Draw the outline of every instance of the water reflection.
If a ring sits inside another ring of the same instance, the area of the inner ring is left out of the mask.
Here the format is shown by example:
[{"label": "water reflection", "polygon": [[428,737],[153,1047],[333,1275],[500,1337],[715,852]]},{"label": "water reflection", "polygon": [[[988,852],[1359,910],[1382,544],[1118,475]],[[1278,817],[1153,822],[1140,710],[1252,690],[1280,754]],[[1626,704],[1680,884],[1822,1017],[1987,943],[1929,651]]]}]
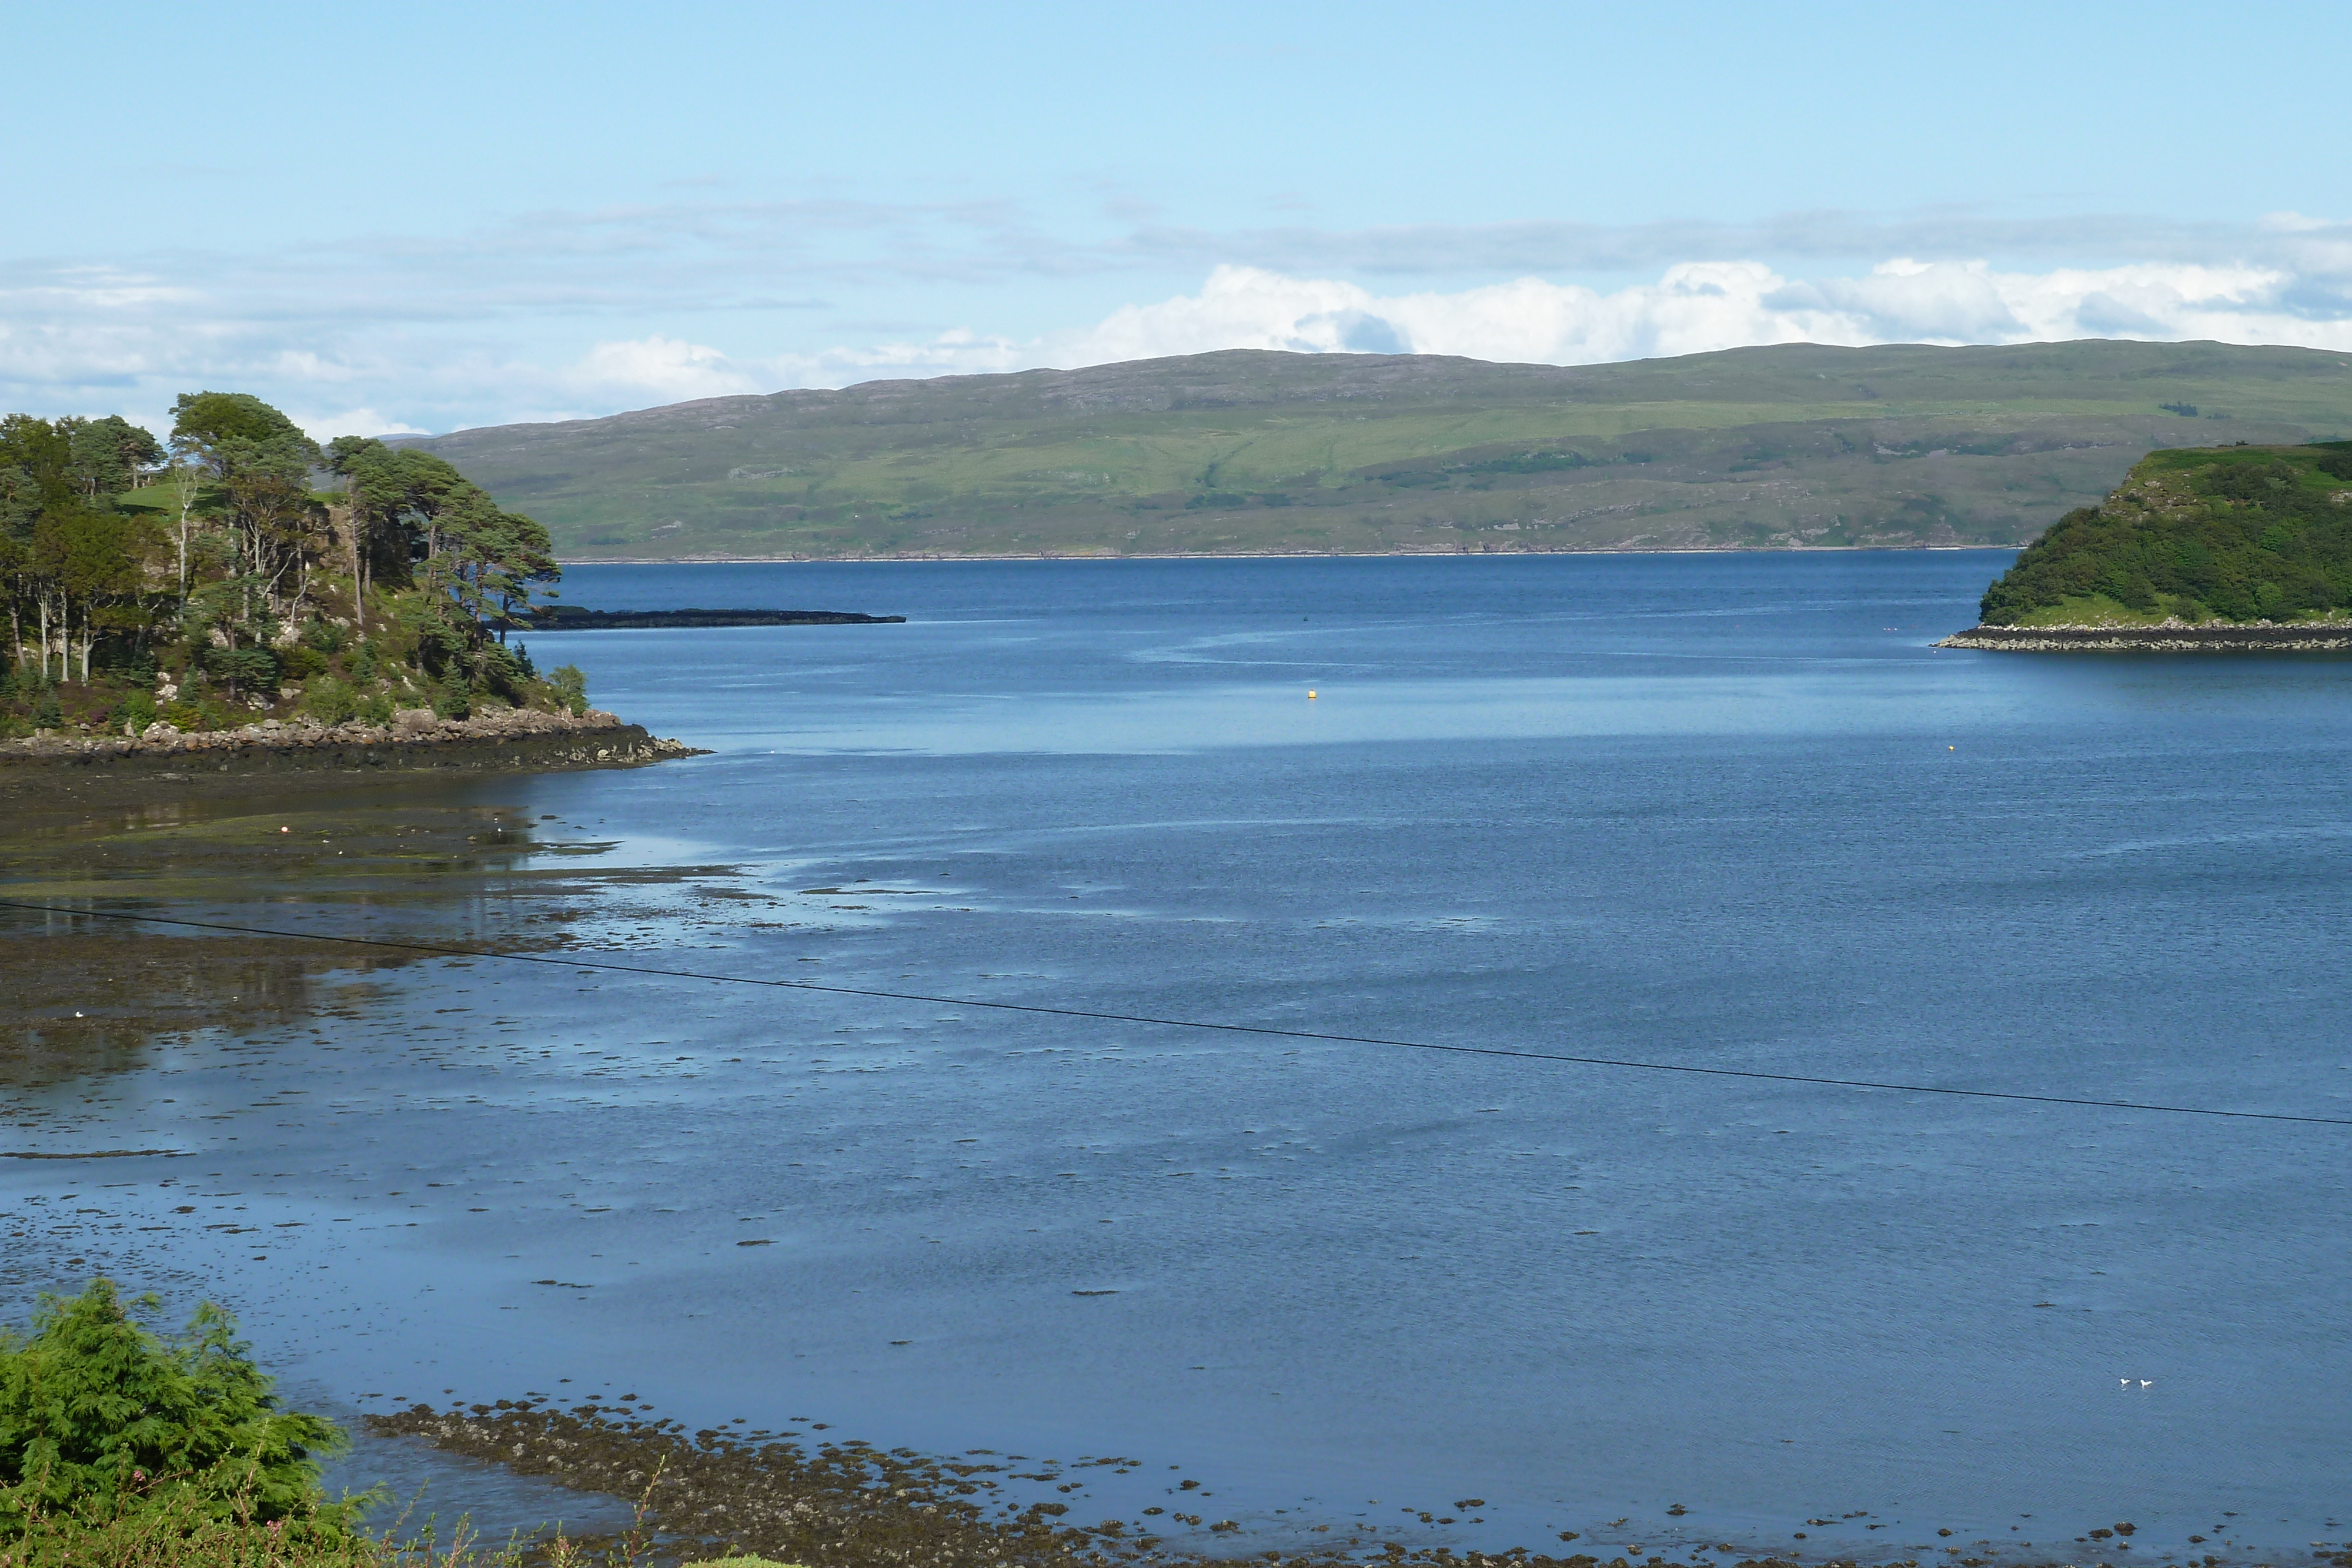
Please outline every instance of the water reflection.
[{"label": "water reflection", "polygon": [[[12,1291],[61,1279],[64,1258],[229,1293],[269,1351],[354,1400],[627,1388],[692,1425],[806,1414],[883,1443],[1181,1462],[1234,1516],[1271,1527],[1280,1508],[1410,1517],[1486,1498],[1454,1542],[1733,1542],[1910,1557],[1990,1537],[2053,1542],[2132,1519],[2137,1555],[2184,1556],[2227,1509],[2249,1553],[2322,1538],[2347,1476],[2331,1390],[2346,1377],[2344,1200],[2319,1132],[1560,1069],[478,961],[404,967],[341,1015],[193,1035],[108,1090],[60,1085],[39,1135],[60,1148],[194,1147],[189,1160],[0,1170],[12,1201],[54,1220],[6,1264]],[[513,859],[445,906],[371,903],[416,929],[446,910],[530,935],[656,967],[1760,1070],[2347,1114],[2336,1037],[2352,745],[2340,664],[2043,661],[1933,652],[1995,563],[1920,556],[1860,561],[1357,563],[870,574],[843,608],[925,612],[904,627],[573,637],[600,699],[719,755],[636,772],[500,782]],[[1302,648],[1355,673],[1307,683],[1153,652]]]}]

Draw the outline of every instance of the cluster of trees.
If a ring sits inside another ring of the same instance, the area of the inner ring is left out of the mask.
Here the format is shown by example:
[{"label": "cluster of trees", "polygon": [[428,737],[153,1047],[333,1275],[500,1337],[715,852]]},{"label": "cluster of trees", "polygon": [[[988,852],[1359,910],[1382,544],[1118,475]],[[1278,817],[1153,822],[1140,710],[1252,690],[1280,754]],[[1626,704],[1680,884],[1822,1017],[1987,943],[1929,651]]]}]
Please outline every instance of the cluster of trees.
[{"label": "cluster of trees", "polygon": [[2144,615],[2171,614],[2191,621],[2281,621],[2352,612],[2352,443],[2338,441],[2299,447],[2236,447],[2159,452],[2144,460],[2103,506],[2069,512],[2028,549],[1983,597],[1980,615],[1987,625],[2015,624],[2040,611],[2066,607],[2094,613],[2100,600]]},{"label": "cluster of trees", "polygon": [[[543,527],[504,509],[441,458],[353,436],[320,447],[279,411],[250,394],[205,392],[178,398],[168,444],[121,419],[0,418],[0,593],[5,597],[12,656],[0,670],[0,726],[140,723],[155,716],[154,688],[182,727],[233,722],[308,697],[310,710],[333,718],[423,702],[458,715],[482,701],[542,705],[577,697],[542,682],[509,633],[560,575]],[[318,685],[298,695],[287,682]]]},{"label": "cluster of trees", "polygon": [[75,611],[79,609],[79,662],[85,680],[102,613],[135,590],[145,532],[108,503],[111,495],[136,486],[165,456],[152,434],[120,419],[44,421],[22,414],[0,417],[0,570],[5,570],[12,632],[20,667],[25,662],[27,623],[37,626],[37,669],[42,679],[68,679],[77,645]]}]

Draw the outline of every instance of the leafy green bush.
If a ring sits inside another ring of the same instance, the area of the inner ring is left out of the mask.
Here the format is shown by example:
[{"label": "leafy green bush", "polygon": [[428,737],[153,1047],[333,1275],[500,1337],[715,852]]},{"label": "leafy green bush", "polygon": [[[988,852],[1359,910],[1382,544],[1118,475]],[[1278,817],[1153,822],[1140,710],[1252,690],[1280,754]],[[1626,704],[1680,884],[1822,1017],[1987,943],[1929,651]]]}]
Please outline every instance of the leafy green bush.
[{"label": "leafy green bush", "polygon": [[277,651],[276,657],[282,678],[296,681],[307,680],[325,671],[329,666],[325,654],[304,643],[299,642]]},{"label": "leafy green bush", "polygon": [[233,692],[274,693],[280,669],[276,656],[265,648],[248,646],[236,649],[210,648],[204,653],[205,671],[227,684]]},{"label": "leafy green bush", "polygon": [[350,633],[345,629],[325,621],[314,619],[303,625],[298,636],[300,643],[322,654],[330,655],[339,653],[346,644]]},{"label": "leafy green bush", "polygon": [[339,725],[352,717],[359,708],[359,698],[350,685],[331,675],[321,675],[309,684],[301,706],[302,713],[327,726]]},{"label": "leafy green bush", "polygon": [[379,691],[369,695],[359,703],[357,712],[368,723],[381,727],[390,725],[395,714],[395,705],[388,693]]},{"label": "leafy green bush", "polygon": [[120,719],[135,732],[142,731],[156,721],[158,711],[153,695],[144,691],[133,691],[123,699],[118,711]]},{"label": "leafy green bush", "polygon": [[548,678],[563,707],[575,715],[584,713],[587,707],[586,690],[586,678],[583,672],[575,665],[566,664],[551,672]]},{"label": "leafy green bush", "polygon": [[477,674],[475,688],[512,700],[521,696],[531,676],[527,660],[519,656],[519,651],[493,643],[484,648],[475,661]]},{"label": "leafy green bush", "polygon": [[[318,1456],[340,1451],[348,1439],[324,1417],[277,1409],[270,1379],[254,1365],[228,1315],[209,1302],[199,1306],[182,1334],[166,1340],[134,1321],[112,1281],[100,1277],[78,1298],[43,1297],[27,1338],[0,1332],[0,1526],[24,1532],[43,1516],[120,1517],[127,1508],[176,1511],[183,1517],[241,1522],[298,1521],[304,1531],[340,1536],[369,1499],[331,1505],[320,1502]],[[149,1312],[158,1304],[151,1295],[130,1304]]]}]

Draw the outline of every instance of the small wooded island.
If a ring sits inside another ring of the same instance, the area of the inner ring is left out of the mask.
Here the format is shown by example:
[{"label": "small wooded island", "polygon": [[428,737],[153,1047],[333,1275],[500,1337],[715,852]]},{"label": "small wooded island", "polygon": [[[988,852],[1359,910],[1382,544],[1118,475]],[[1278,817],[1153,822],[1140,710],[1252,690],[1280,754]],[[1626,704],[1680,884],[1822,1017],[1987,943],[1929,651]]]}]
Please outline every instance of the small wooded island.
[{"label": "small wooded island", "polygon": [[331,753],[334,764],[424,761],[429,743],[437,767],[471,753],[453,743],[488,742],[509,766],[636,762],[682,751],[587,706],[583,672],[568,664],[541,673],[515,632],[634,628],[894,623],[905,617],[819,611],[722,610],[599,612],[550,603],[560,573],[546,530],[530,517],[505,510],[442,457],[357,436],[318,445],[278,410],[248,394],[204,392],[179,397],[168,444],[123,419],[0,417],[0,590],[10,621],[11,657],[0,663],[0,758],[239,751]]},{"label": "small wooded island", "polygon": [[1937,645],[2008,651],[2331,651],[2352,648],[2352,441],[2291,446],[2250,445],[2157,451],[2143,458],[2099,505],[2067,513],[2025,550],[1981,600],[1981,624]]}]

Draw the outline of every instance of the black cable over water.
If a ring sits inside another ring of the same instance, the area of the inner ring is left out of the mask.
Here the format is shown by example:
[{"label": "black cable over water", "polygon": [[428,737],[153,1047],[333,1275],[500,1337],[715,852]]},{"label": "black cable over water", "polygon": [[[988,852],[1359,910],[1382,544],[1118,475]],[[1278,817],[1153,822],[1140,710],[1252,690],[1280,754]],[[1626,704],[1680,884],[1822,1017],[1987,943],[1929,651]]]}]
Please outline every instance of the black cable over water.
[{"label": "black cable over water", "polygon": [[0,908],[228,933],[317,941],[456,957],[538,964],[583,971],[721,983],[1097,1020],[1648,1071],[2022,1103],[2350,1127],[2352,1119],[1844,1079],[1413,1040],[1018,1003],[611,963],[530,954],[505,953],[386,938],[343,936],[91,909],[75,909],[0,899]]}]

